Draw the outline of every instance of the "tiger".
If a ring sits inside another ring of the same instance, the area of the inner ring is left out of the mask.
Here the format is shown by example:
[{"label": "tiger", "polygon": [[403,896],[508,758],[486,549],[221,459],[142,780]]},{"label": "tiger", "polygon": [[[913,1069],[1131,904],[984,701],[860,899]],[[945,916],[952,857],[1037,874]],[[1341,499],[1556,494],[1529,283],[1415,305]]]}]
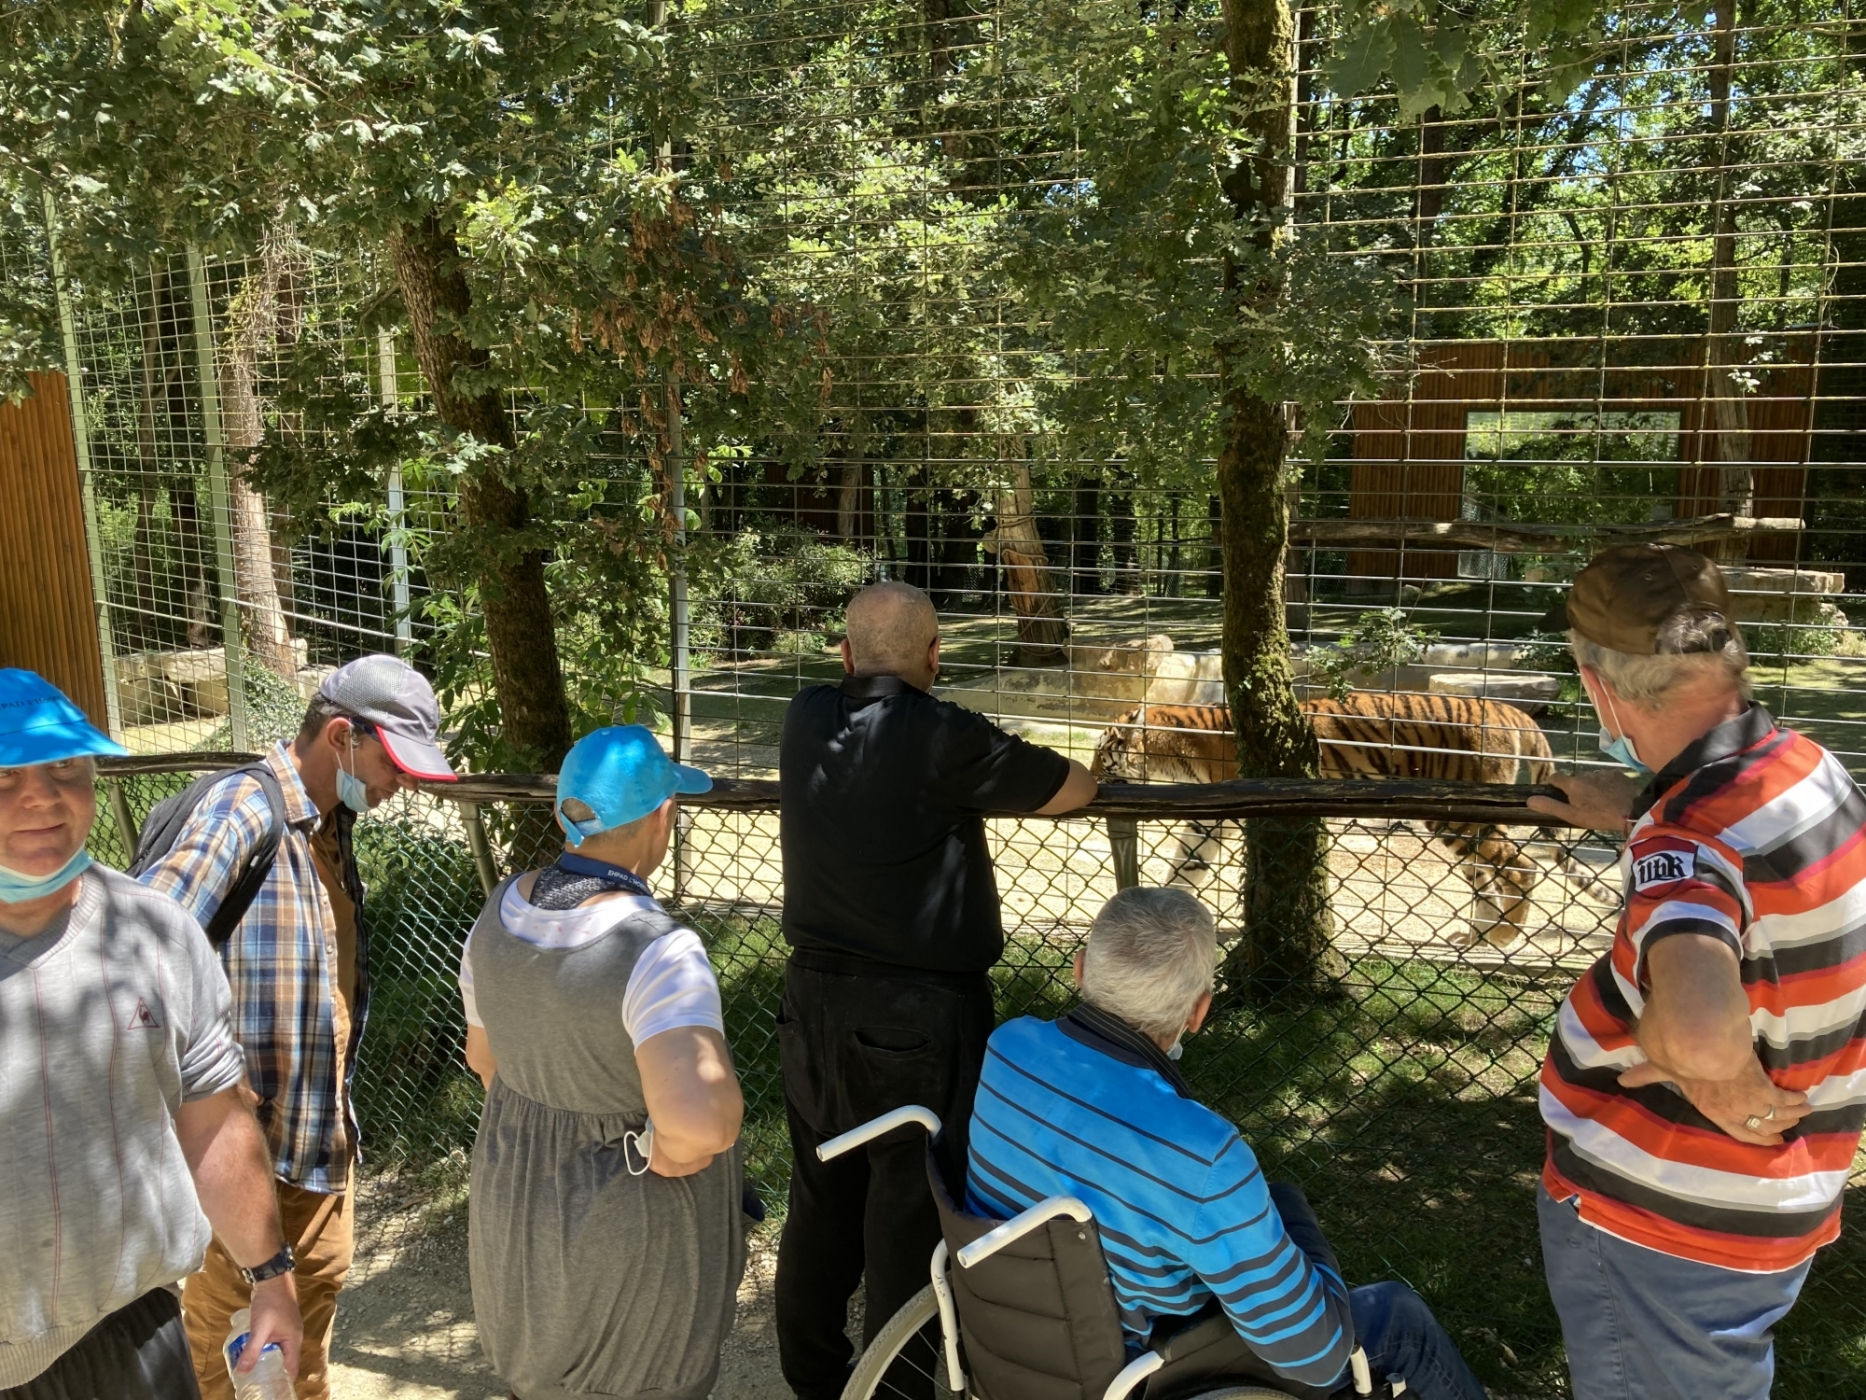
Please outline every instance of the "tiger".
[{"label": "tiger", "polygon": [[[1546,783],[1554,772],[1554,758],[1545,734],[1527,713],[1502,701],[1444,694],[1350,692],[1344,699],[1317,697],[1300,702],[1318,735],[1321,778],[1404,778],[1511,784],[1525,775],[1532,784]],[[1091,771],[1098,780],[1208,783],[1236,779],[1240,772],[1228,706],[1155,704],[1138,706],[1116,719],[1097,744]],[[1541,869],[1502,828],[1489,825],[1440,823],[1432,833],[1451,850],[1477,901],[1476,933],[1497,947],[1506,947],[1522,934]],[[1216,843],[1220,826],[1189,821],[1179,834],[1171,879],[1185,884],[1189,873],[1210,868],[1204,852]],[[1594,875],[1565,857],[1559,863],[1564,874],[1594,895]]]}]

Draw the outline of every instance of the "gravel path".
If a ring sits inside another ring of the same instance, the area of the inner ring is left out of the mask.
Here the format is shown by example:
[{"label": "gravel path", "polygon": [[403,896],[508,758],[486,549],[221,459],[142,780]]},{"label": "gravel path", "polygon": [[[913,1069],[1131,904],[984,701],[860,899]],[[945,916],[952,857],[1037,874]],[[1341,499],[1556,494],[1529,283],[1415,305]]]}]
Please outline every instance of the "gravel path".
[{"label": "gravel path", "polygon": [[[431,1233],[407,1232],[404,1242],[379,1248],[359,1263],[340,1300],[332,1367],[334,1400],[505,1400],[506,1392],[486,1365],[478,1345],[468,1280],[464,1216],[455,1216]],[[754,1236],[735,1329],[726,1345],[714,1400],[784,1400],[790,1394],[779,1376],[771,1310],[771,1277],[775,1259],[775,1237],[762,1230]]]}]

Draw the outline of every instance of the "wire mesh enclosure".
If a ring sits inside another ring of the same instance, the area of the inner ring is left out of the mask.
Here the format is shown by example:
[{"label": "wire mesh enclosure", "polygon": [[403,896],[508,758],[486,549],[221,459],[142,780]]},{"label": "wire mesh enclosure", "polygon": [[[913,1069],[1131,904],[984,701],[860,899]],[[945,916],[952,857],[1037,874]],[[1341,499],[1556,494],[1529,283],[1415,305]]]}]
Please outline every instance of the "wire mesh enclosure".
[{"label": "wire mesh enclosure", "polygon": [[[1222,21],[1218,3],[784,2],[676,8],[660,17],[696,114],[679,132],[603,134],[667,178],[732,305],[773,323],[777,352],[686,380],[623,348],[614,322],[539,315],[485,335],[513,440],[504,450],[538,479],[523,537],[540,555],[574,730],[639,716],[721,778],[771,776],[784,708],[799,686],[840,676],[843,608],[861,582],[887,576],[925,588],[942,618],[942,695],[1129,782],[1226,778],[1220,338],[1233,115],[1203,105]],[[1329,90],[1341,19],[1328,5],[1296,11],[1289,278],[1312,341],[1351,344],[1369,374],[1356,392],[1289,418],[1284,617],[1328,776],[1538,783],[1557,767],[1597,762],[1594,715],[1545,611],[1593,550],[1616,539],[1694,542],[1726,568],[1764,705],[1866,772],[1866,23],[1845,0],[1748,0],[1687,24],[1667,5],[1611,12],[1579,82],[1478,7],[1492,82],[1457,110]],[[464,767],[509,767],[460,485],[472,466],[441,430],[384,249],[326,245],[282,216],[256,246],[159,251],[112,279],[65,276],[49,205],[0,200],[1,336],[14,303],[57,311],[83,513],[67,544],[89,562],[107,721],[137,755],[255,749],[292,731],[323,673],[363,652],[398,651],[436,678]],[[1238,1121],[1271,1170],[1302,1181],[1354,1277],[1404,1276],[1428,1297],[1498,1393],[1552,1395],[1565,1383],[1534,1239],[1537,1068],[1564,990],[1605,945],[1618,907],[1612,848],[1593,837],[1329,813],[1327,866],[1337,970],[1327,995],[1273,1009],[1234,993],[1184,1062],[1201,1096]],[[490,878],[539,859],[536,805],[419,797],[362,824],[377,989],[357,1086],[379,1218],[422,1229],[459,1207],[480,1094],[459,1062],[458,951]],[[1003,1015],[1065,1006],[1070,955],[1117,880],[1188,884],[1237,932],[1245,856],[1241,825],[1209,814],[991,824],[1011,948],[996,974]],[[691,807],[665,888],[712,948],[747,1097],[751,1168],[775,1206],[787,1171],[772,1021],[784,955],[773,813]],[[1866,1256],[1854,1225],[1822,1257],[1782,1336],[1781,1392],[1820,1397],[1866,1390]],[[113,865],[149,804],[183,785],[177,758],[107,780],[97,852]],[[503,306],[517,254],[477,264],[473,293]],[[1376,742],[1328,717],[1331,702],[1386,727]],[[629,233],[665,253],[666,228]]]},{"label": "wire mesh enclosure", "polygon": [[[520,440],[564,457],[561,498],[533,505],[566,547],[548,566],[574,712],[588,722],[644,707],[727,772],[764,772],[780,704],[803,678],[834,674],[842,603],[861,579],[886,574],[927,588],[943,612],[950,693],[1087,757],[1104,726],[1136,703],[1219,703],[1220,521],[1210,461],[1220,412],[1209,346],[1146,358],[1093,347],[1097,322],[1067,266],[1108,242],[1096,210],[1126,196],[1111,162],[1154,158],[1171,184],[1170,145],[1113,148],[1082,112],[1089,77],[1133,84],[1212,44],[1217,11],[1191,5],[1071,27],[1040,7],[924,9],[904,4],[719,7],[668,21],[714,118],[669,157],[722,222],[748,284],[816,328],[802,400],[772,382],[667,395],[626,363],[567,403],[538,388],[509,396]],[[1619,11],[1586,79],[1567,92],[1532,50],[1491,53],[1518,78],[1453,112],[1330,94],[1319,69],[1335,37],[1326,7],[1297,15],[1294,241],[1356,271],[1355,295],[1381,302],[1377,390],[1336,407],[1293,458],[1287,614],[1301,686],[1499,699],[1537,720],[1557,755],[1591,761],[1591,721],[1541,615],[1589,550],[1613,539],[1692,539],[1728,568],[1765,702],[1844,756],[1861,753],[1859,603],[1866,483],[1856,459],[1862,402],[1858,24],[1844,5],[1759,3],[1688,29],[1664,6]],[[64,289],[113,697],[134,749],[186,749],[288,709],[315,670],[372,648],[421,646],[465,701],[486,699],[472,595],[444,554],[456,498],[418,433],[362,472],[358,441],[420,426],[431,407],[379,257],[319,251],[283,225],[257,250],[154,257],[114,290]],[[323,500],[260,495],[244,470],[280,453],[330,453]],[[35,209],[12,210],[7,265],[35,269],[46,251]],[[1218,276],[1210,248],[1189,233],[1183,292],[1190,307]],[[567,544],[581,530],[648,569],[604,574]],[[1130,198],[1124,216],[1172,216]]]},{"label": "wire mesh enclosure", "polygon": [[[1542,1281],[1533,1201],[1544,1149],[1535,1086],[1555,1014],[1574,976],[1608,946],[1618,904],[1589,878],[1612,858],[1600,837],[1512,826],[1514,868],[1526,874],[1538,933],[1506,949],[1477,936],[1478,897],[1432,821],[1332,818],[1330,872],[1343,964],[1330,996],[1268,1010],[1223,989],[1208,1029],[1187,1040],[1182,1066],[1200,1098],[1236,1121],[1272,1176],[1297,1180],[1312,1199],[1352,1282],[1400,1276],[1425,1294],[1481,1377],[1501,1394],[1552,1395],[1564,1385],[1559,1333]],[[434,1227],[460,1208],[481,1092],[460,1058],[464,1029],[456,981],[463,943],[481,904],[484,875],[540,865],[550,851],[498,839],[525,815],[418,795],[372,815],[357,828],[372,931],[372,1006],[356,1084],[373,1212],[395,1236]],[[789,1157],[775,1031],[786,947],[781,934],[782,876],[775,811],[709,807],[704,797],[684,804],[680,844],[655,882],[667,903],[703,935],[721,981],[729,1040],[745,1090],[747,1169],[769,1205],[781,1211]],[[1073,1004],[1072,959],[1096,911],[1115,890],[1120,825],[1103,818],[1020,818],[989,823],[1009,941],[995,978],[1000,1016],[1054,1015]],[[1848,1393],[1861,1382],[1866,1250],[1851,1227],[1819,1257],[1801,1302],[1781,1331],[1779,1394],[1809,1397]],[[1137,822],[1137,876],[1150,884],[1186,879],[1213,910],[1225,940],[1236,938],[1238,830],[1205,819],[1190,839],[1205,842],[1206,870],[1187,871],[1188,824],[1164,814]],[[123,830],[191,776],[158,759],[103,781],[94,853],[113,865],[124,861]]]}]

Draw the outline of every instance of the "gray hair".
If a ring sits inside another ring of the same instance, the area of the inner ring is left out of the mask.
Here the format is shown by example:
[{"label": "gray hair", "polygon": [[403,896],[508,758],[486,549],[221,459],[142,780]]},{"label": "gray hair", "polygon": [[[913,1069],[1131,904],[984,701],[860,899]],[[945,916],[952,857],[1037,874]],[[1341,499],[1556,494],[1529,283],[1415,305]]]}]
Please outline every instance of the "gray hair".
[{"label": "gray hair", "polygon": [[1609,683],[1616,695],[1645,709],[1656,709],[1675,690],[1703,677],[1720,677],[1747,698],[1751,695],[1748,651],[1738,628],[1715,614],[1682,613],[1667,621],[1658,638],[1659,650],[1651,655],[1628,654],[1602,647],[1570,629],[1570,648],[1578,665],[1592,668]]},{"label": "gray hair", "polygon": [[1101,910],[1090,929],[1084,961],[1082,999],[1157,1038],[1174,1036],[1183,1029],[1199,997],[1212,989],[1217,951],[1215,921],[1205,906],[1184,889],[1130,888],[1117,893]]}]

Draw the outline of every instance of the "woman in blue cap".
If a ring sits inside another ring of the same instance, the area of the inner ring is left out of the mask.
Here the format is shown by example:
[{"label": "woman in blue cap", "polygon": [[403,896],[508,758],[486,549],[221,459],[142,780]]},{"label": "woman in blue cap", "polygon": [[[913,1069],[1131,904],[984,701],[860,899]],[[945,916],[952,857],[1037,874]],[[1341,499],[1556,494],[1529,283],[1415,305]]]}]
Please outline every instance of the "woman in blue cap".
[{"label": "woman in blue cap", "polygon": [[718,985],[699,938],[659,908],[645,880],[667,854],[678,794],[708,791],[707,774],[670,761],[648,729],[629,726],[600,729],[573,746],[559,774],[556,807],[566,849],[553,865],[508,879],[495,889],[468,939],[460,979],[468,1025],[466,1056],[489,1090],[471,1163],[470,1266],[478,1330],[490,1364],[521,1400],[652,1395],[657,1400],[704,1400],[713,1386],[744,1263],[739,1132],[744,1102],[726,1043]]}]

